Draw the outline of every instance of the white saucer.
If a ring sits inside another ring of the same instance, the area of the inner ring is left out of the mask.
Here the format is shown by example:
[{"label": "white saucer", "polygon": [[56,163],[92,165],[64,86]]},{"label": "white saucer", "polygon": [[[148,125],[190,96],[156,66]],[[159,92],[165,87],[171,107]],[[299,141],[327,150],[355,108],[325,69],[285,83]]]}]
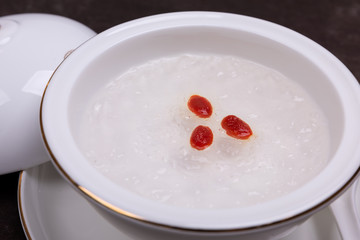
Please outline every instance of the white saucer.
[{"label": "white saucer", "polygon": [[[120,231],[109,224],[94,210],[87,201],[71,188],[69,184],[63,180],[54,168],[51,163],[47,163],[22,172],[19,182],[19,203],[20,215],[25,233],[29,240],[58,240],[71,239],[82,240],[80,239],[93,240],[103,239],[110,240],[133,240]],[[282,240],[302,240],[306,239],[317,240],[342,240],[333,216],[328,208],[326,208],[315,215],[298,228],[289,236]]]}]

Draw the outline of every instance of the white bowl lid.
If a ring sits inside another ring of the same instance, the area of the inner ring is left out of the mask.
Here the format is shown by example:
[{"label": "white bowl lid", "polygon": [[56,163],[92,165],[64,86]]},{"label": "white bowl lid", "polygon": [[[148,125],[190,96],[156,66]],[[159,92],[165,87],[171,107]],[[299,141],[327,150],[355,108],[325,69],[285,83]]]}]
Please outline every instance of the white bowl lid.
[{"label": "white bowl lid", "polygon": [[1,121],[0,134],[0,175],[28,168],[50,160],[42,141],[39,122],[39,111],[41,98],[46,85],[53,72],[69,52],[93,36],[95,32],[82,24],[70,19],[58,16],[46,14],[19,14],[0,17],[0,117]]}]

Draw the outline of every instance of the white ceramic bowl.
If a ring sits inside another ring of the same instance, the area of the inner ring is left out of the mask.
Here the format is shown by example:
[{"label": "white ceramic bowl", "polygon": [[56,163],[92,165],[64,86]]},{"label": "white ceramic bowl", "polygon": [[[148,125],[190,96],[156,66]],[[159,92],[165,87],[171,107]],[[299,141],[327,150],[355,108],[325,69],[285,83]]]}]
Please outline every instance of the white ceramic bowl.
[{"label": "white ceramic bowl", "polygon": [[[302,35],[281,26],[265,21],[249,17],[223,13],[209,12],[180,12],[147,17],[116,26],[98,35],[75,50],[58,68],[50,81],[43,97],[41,112],[41,126],[45,143],[56,166],[65,178],[88,199],[113,223],[125,227],[135,237],[146,239],[237,239],[241,235],[247,239],[271,239],[281,236],[338,197],[354,180],[359,172],[360,160],[360,92],[358,82],[344,65],[325,49]],[[80,123],[79,116],[86,103],[97,89],[132,66],[142,63],[148,60],[184,52],[224,54],[235,55],[275,69],[302,85],[322,108],[329,122],[331,137],[331,158],[323,171],[310,182],[292,193],[274,200],[246,208],[207,210],[182,208],[169,206],[140,197],[120,187],[106,178],[92,167],[79,149],[74,137]]]}]

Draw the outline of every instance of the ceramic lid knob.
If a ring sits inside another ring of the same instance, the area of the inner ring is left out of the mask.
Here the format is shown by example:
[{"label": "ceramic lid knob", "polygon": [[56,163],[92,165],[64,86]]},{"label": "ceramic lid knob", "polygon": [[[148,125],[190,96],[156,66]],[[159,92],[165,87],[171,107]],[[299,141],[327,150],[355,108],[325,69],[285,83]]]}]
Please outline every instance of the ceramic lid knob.
[{"label": "ceramic lid knob", "polygon": [[41,98],[46,85],[53,72],[69,51],[77,47],[95,34],[91,29],[73,20],[58,16],[46,14],[19,14],[0,17],[0,132],[0,175],[28,168],[39,164],[48,161],[49,157],[42,141],[39,119],[39,113]]}]

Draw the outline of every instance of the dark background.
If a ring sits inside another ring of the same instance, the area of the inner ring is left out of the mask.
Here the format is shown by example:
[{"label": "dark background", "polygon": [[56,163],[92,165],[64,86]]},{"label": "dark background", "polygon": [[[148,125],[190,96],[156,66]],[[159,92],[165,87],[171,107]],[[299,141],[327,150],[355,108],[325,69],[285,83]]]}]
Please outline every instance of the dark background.
[{"label": "dark background", "polygon": [[[317,42],[326,48],[342,61],[359,80],[360,78],[360,0],[281,0],[276,1],[272,0],[173,0],[0,0],[0,17],[7,15],[19,13],[47,13],[61,15],[78,21],[99,32],[118,24],[134,19],[154,14],[178,11],[188,11],[197,10],[230,12],[259,18],[280,24],[299,32]],[[21,239],[26,239],[21,226],[17,206],[17,185],[19,172],[0,176],[0,240]]]}]

